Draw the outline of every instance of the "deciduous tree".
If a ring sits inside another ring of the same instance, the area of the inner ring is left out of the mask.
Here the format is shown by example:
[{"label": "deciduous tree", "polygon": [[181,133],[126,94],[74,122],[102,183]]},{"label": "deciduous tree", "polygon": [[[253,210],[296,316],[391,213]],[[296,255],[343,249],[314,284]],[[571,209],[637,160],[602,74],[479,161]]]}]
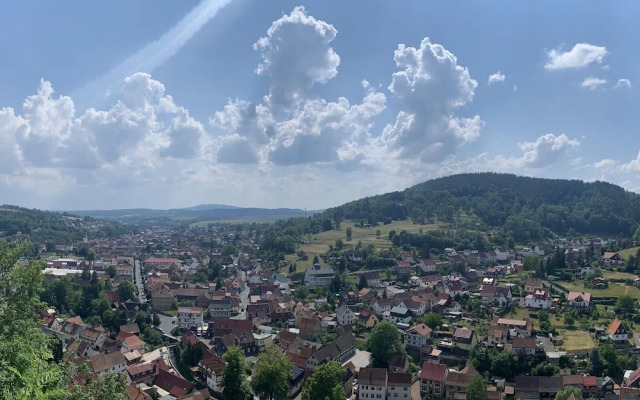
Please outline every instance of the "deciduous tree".
[{"label": "deciduous tree", "polygon": [[263,352],[258,357],[253,369],[251,384],[254,394],[258,396],[261,400],[267,399],[272,400],[275,398],[285,398],[289,390],[289,384],[288,382],[291,377],[292,364],[290,360],[278,346],[270,346]]},{"label": "deciduous tree", "polygon": [[372,330],[370,339],[369,340],[369,347],[374,358],[379,361],[388,362],[392,356],[404,353],[405,349],[401,341],[400,335],[396,327],[388,321],[383,321],[375,325],[375,326]]},{"label": "deciduous tree", "polygon": [[221,383],[222,389],[223,387],[222,395],[225,400],[241,400],[245,399],[246,395],[243,389],[243,385],[245,378],[245,359],[240,347],[235,346],[230,348],[224,353],[223,358],[226,363],[223,373],[223,378]]},{"label": "deciduous tree", "polygon": [[339,363],[335,361],[318,366],[311,377],[308,378],[302,392],[302,400],[341,400],[345,399],[345,394],[342,382],[346,372],[345,368]]}]

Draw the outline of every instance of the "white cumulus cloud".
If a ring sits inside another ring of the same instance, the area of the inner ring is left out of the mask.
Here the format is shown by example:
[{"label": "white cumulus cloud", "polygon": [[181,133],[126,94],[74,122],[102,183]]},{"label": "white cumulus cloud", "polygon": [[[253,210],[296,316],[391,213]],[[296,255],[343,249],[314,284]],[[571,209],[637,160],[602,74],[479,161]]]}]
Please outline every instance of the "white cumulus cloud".
[{"label": "white cumulus cloud", "polygon": [[581,85],[583,87],[593,90],[607,83],[607,80],[602,78],[592,77],[588,77],[583,80],[583,81]]},{"label": "white cumulus cloud", "polygon": [[506,77],[501,71],[497,71],[496,73],[489,75],[487,85],[490,85],[502,82],[506,79]]},{"label": "white cumulus cloud", "polygon": [[608,53],[606,47],[602,46],[598,46],[586,43],[577,43],[571,50],[564,52],[559,49],[554,49],[548,52],[548,61],[545,65],[545,69],[552,70],[559,70],[573,68],[579,68],[587,66],[593,63],[601,63],[603,59]]},{"label": "white cumulus cloud", "polygon": [[477,83],[470,75],[468,69],[458,64],[456,56],[439,44],[431,42],[428,38],[423,38],[418,49],[400,44],[394,54],[394,59],[400,70],[394,73],[388,89],[404,104],[404,110],[399,112],[394,123],[386,126],[380,140],[386,145],[399,151],[401,157],[410,157],[419,156],[423,161],[438,162],[455,152],[457,148],[476,139],[484,123],[478,115],[468,118],[456,116],[456,111],[472,101]]},{"label": "white cumulus cloud", "polygon": [[519,147],[524,153],[522,157],[522,162],[524,166],[538,168],[545,167],[564,159],[570,151],[578,147],[581,143],[576,139],[570,139],[566,134],[556,135],[550,133],[540,137],[534,142],[527,142],[519,143]]},{"label": "white cumulus cloud", "polygon": [[615,88],[631,88],[631,84],[630,80],[625,78],[622,78],[618,80],[614,87]]}]

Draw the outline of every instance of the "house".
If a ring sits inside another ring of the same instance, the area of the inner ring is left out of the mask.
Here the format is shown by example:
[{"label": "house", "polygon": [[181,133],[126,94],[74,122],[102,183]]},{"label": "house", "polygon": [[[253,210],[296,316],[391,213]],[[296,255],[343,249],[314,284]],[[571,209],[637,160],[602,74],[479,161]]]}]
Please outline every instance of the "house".
[{"label": "house", "polygon": [[173,293],[167,288],[163,286],[158,290],[151,293],[151,301],[153,309],[159,311],[167,311],[172,309],[172,302],[175,297]]},{"label": "house", "polygon": [[530,336],[533,328],[533,324],[530,320],[526,319],[522,320],[518,319],[500,318],[496,317],[492,322],[492,326],[493,325],[501,327],[506,327],[520,332],[526,337]]},{"label": "house", "polygon": [[537,347],[535,338],[523,338],[519,337],[514,339],[511,345],[512,353],[518,355],[516,356],[522,357],[531,355],[535,355]]},{"label": "house", "polygon": [[216,392],[222,392],[220,385],[224,369],[226,365],[223,359],[210,352],[204,352],[202,358],[199,362],[198,366],[200,374],[206,379],[207,387]]},{"label": "house", "polygon": [[319,264],[314,264],[312,268],[308,268],[305,272],[304,282],[306,286],[323,286],[331,284],[334,278],[335,274],[333,269],[329,267],[323,267]]},{"label": "house", "polygon": [[394,268],[394,272],[399,276],[403,276],[410,275],[413,269],[412,264],[411,262],[407,261],[398,261],[395,266]]},{"label": "house", "polygon": [[636,369],[636,370],[630,373],[624,380],[620,386],[620,399],[636,399],[640,398],[640,369]]},{"label": "house", "polygon": [[212,319],[224,319],[229,318],[231,314],[231,310],[232,306],[230,298],[211,298],[209,305],[209,314]]},{"label": "house", "polygon": [[512,300],[512,296],[510,288],[505,287],[501,287],[493,285],[483,285],[480,294],[482,299],[485,304],[489,304],[498,307],[502,308],[506,307],[510,304]]},{"label": "house", "polygon": [[403,251],[400,256],[402,261],[405,262],[413,263],[414,261],[414,255],[412,251]]},{"label": "house", "polygon": [[570,308],[580,310],[586,310],[590,309],[592,305],[591,302],[591,293],[585,292],[569,292],[567,299]]},{"label": "house", "polygon": [[251,321],[259,323],[262,325],[267,325],[271,323],[271,314],[270,310],[269,303],[258,303],[256,304],[248,304],[246,307],[246,312],[248,317]]},{"label": "house", "polygon": [[404,342],[406,347],[410,347],[418,349],[422,346],[427,344],[431,340],[433,330],[424,324],[418,324],[408,329],[405,333],[405,338]]},{"label": "house", "polygon": [[362,368],[358,374],[359,393],[358,394],[360,399],[367,399],[386,400],[387,396],[387,378],[388,380],[387,370],[383,368]]},{"label": "house", "polygon": [[420,372],[420,393],[423,398],[445,398],[445,384],[449,371],[446,365],[427,362],[425,361]]},{"label": "house", "polygon": [[358,316],[358,320],[361,325],[368,329],[371,329],[379,321],[375,314],[370,310],[366,309],[362,309],[359,314]]},{"label": "house", "polygon": [[356,314],[345,304],[343,304],[338,307],[336,314],[338,324],[342,326],[347,325],[353,325],[356,320]]},{"label": "house", "polygon": [[475,369],[470,365],[469,365],[459,372],[454,371],[448,372],[445,383],[445,395],[447,400],[455,400],[466,399],[466,390],[477,373]]},{"label": "house", "polygon": [[608,335],[611,340],[617,343],[624,343],[628,341],[628,333],[625,327],[620,320],[616,318],[608,329]]},{"label": "house", "polygon": [[393,306],[390,311],[385,311],[383,314],[383,319],[395,324],[400,323],[409,324],[412,317],[410,311],[406,308],[397,306]]},{"label": "house", "polygon": [[157,386],[175,397],[180,397],[190,393],[194,389],[194,385],[185,379],[166,370],[161,368],[158,372],[158,374],[153,381],[153,385]]},{"label": "house", "polygon": [[365,277],[369,287],[376,287],[380,286],[380,280],[379,273],[376,271],[368,271],[363,273]]},{"label": "house", "polygon": [[436,261],[432,259],[424,259],[419,263],[419,267],[422,272],[427,274],[431,274],[436,272],[437,266]]},{"label": "house", "polygon": [[495,251],[496,261],[507,261],[509,258],[509,253],[506,249],[502,248],[496,248]]},{"label": "house", "polygon": [[411,400],[412,375],[408,373],[398,372],[389,372],[387,375],[387,399],[398,399]]},{"label": "house", "polygon": [[475,331],[467,328],[456,328],[453,335],[453,347],[466,351],[470,353],[476,347],[477,341],[477,337]]},{"label": "house", "polygon": [[133,335],[126,338],[122,341],[122,345],[121,352],[124,353],[137,350],[141,353],[145,353],[145,347],[146,343],[137,336]]},{"label": "house", "polygon": [[179,329],[195,329],[203,327],[203,318],[204,310],[199,307],[187,307],[181,306],[178,308],[177,321]]},{"label": "house", "polygon": [[498,326],[493,324],[488,327],[487,340],[487,345],[492,346],[504,346],[507,342],[509,338],[509,328],[505,326]]},{"label": "house", "polygon": [[107,337],[105,330],[101,327],[94,328],[87,328],[83,330],[80,334],[79,338],[84,341],[90,344],[94,349],[99,350],[102,346],[104,342]]},{"label": "house", "polygon": [[310,356],[307,361],[306,369],[313,370],[318,366],[333,361],[337,361],[343,363],[355,355],[356,343],[355,337],[349,331],[333,341],[326,344]]},{"label": "house", "polygon": [[314,338],[321,330],[321,325],[320,320],[316,317],[311,318],[302,318],[299,327],[300,337],[306,340],[310,340]]},{"label": "house", "polygon": [[346,254],[346,256],[349,261],[356,262],[362,262],[363,260],[363,253],[360,251],[347,251]]},{"label": "house", "polygon": [[278,333],[276,340],[279,346],[285,350],[296,353],[302,348],[304,342],[299,335],[293,332],[287,331],[286,330]]},{"label": "house", "polygon": [[430,275],[426,276],[419,277],[420,281],[420,286],[424,288],[430,287],[432,288],[437,286],[442,283],[442,277],[437,275]]},{"label": "house", "polygon": [[624,260],[620,255],[619,253],[615,252],[605,252],[603,256],[603,260],[605,265],[611,266],[615,266],[622,265],[624,261]]},{"label": "house", "polygon": [[383,315],[385,311],[390,311],[393,305],[393,299],[388,298],[384,299],[379,299],[377,298],[373,300],[372,304],[375,314],[379,315]]},{"label": "house", "polygon": [[563,377],[559,376],[517,376],[515,380],[515,386],[516,398],[523,399],[553,399],[557,393],[563,390]]},{"label": "house", "polygon": [[533,309],[547,309],[551,308],[552,300],[548,289],[535,289],[533,293],[530,294],[525,297],[524,302],[525,307]]},{"label": "house", "polygon": [[122,353],[116,351],[111,353],[99,353],[89,357],[88,365],[93,373],[104,376],[110,373],[117,373],[124,372],[126,367],[126,360]]},{"label": "house", "polygon": [[542,289],[544,288],[542,279],[536,278],[528,278],[525,282],[525,292],[528,293],[532,293],[537,290]]}]

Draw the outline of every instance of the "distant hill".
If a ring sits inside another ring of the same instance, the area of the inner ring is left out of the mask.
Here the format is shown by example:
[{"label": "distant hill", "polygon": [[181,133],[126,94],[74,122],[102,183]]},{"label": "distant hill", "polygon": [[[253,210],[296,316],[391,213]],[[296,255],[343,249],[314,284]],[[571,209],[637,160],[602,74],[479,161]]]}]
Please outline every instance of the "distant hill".
[{"label": "distant hill", "polygon": [[227,205],[215,204],[206,204],[185,208],[161,210],[155,209],[129,209],[107,210],[76,210],[68,212],[78,215],[141,225],[171,225],[188,224],[206,221],[214,222],[222,220],[229,221],[237,220],[241,222],[253,219],[263,219],[267,220],[284,219],[314,214],[321,211],[307,211],[299,209],[281,208],[274,209],[260,208],[245,208]]},{"label": "distant hill", "polygon": [[482,230],[499,229],[521,241],[549,236],[552,233],[560,234],[577,233],[592,235],[617,235],[630,236],[640,223],[640,195],[627,191],[616,185],[599,181],[590,183],[574,180],[532,178],[507,174],[485,173],[457,175],[431,180],[401,191],[360,199],[325,211],[324,217],[335,220],[348,219],[373,223],[394,220],[411,219],[418,222],[440,222],[455,223],[468,228]]},{"label": "distant hill", "polygon": [[66,243],[81,239],[85,235],[92,237],[115,237],[121,234],[135,231],[135,227],[125,226],[116,222],[100,221],[90,218],[83,218],[73,214],[29,209],[11,205],[1,205],[0,210],[0,237],[13,237],[20,235],[26,239],[37,242],[48,241]]}]

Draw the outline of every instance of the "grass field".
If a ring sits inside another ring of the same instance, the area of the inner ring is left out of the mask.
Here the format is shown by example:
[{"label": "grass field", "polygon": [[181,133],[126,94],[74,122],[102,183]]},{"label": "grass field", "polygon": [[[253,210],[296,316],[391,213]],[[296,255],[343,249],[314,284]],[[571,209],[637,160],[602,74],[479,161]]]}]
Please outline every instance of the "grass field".
[{"label": "grass field", "polygon": [[558,282],[569,291],[587,291],[592,294],[593,298],[612,297],[619,297],[623,295],[628,295],[636,299],[640,299],[640,289],[634,286],[630,286],[620,283],[609,283],[609,287],[605,289],[585,289],[584,285],[582,281],[578,281],[574,282]]},{"label": "grass field", "polygon": [[561,333],[564,342],[561,347],[568,351],[583,350],[588,350],[595,347],[595,345],[591,337],[588,332],[581,330],[567,330]]},{"label": "grass field", "polygon": [[619,253],[622,258],[626,260],[631,255],[635,255],[640,248],[640,247],[636,247],[632,248],[626,249],[620,251]]},{"label": "grass field", "polygon": [[629,273],[623,272],[615,272],[603,270],[603,277],[606,279],[620,279],[624,280],[629,279],[633,280],[638,277],[637,276],[637,275]]},{"label": "grass field", "polygon": [[[389,232],[394,230],[398,233],[404,230],[411,233],[419,233],[421,229],[425,232],[432,230],[441,229],[447,226],[446,224],[414,224],[410,221],[394,221],[390,224],[366,228],[360,228],[355,226],[354,222],[347,220],[341,222],[339,230],[333,230],[305,236],[304,243],[299,246],[298,250],[304,251],[309,259],[305,261],[299,260],[295,254],[285,256],[290,263],[296,262],[297,266],[297,272],[302,272],[312,266],[313,257],[325,254],[329,251],[329,244],[334,245],[338,239],[342,239],[345,245],[345,249],[354,249],[358,242],[362,242],[363,246],[373,245],[378,250],[391,247],[391,243],[388,238]],[[352,228],[352,241],[346,242],[346,228]],[[380,237],[376,234],[379,229]],[[286,266],[281,270],[286,270]]]}]

